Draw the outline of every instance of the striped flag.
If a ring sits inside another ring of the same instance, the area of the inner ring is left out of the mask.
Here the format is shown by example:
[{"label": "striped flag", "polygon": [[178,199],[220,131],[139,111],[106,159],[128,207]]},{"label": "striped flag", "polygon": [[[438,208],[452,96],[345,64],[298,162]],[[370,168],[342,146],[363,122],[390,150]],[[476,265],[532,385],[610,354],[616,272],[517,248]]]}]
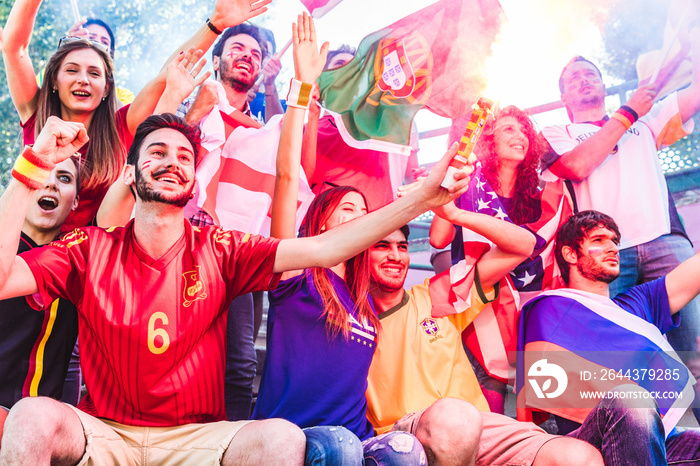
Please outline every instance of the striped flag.
[{"label": "striped flag", "polygon": [[[189,218],[200,210],[204,210],[223,228],[267,236],[270,232],[271,208],[276,176],[276,157],[281,130],[283,114],[275,116],[263,127],[228,104],[223,87],[219,82],[219,104],[202,120],[201,127],[203,134],[202,149],[208,152],[197,165],[195,196],[185,207],[185,216]],[[298,229],[314,196],[302,169],[300,173],[296,229]]]},{"label": "striped flag", "polygon": [[[533,233],[537,239],[535,249],[531,257],[517,266],[511,273],[500,281],[499,297],[485,307],[463,334],[463,339],[469,350],[491,376],[504,382],[513,381],[515,361],[507,355],[517,349],[517,324],[521,305],[543,291],[564,286],[553,254],[554,240],[558,228],[573,213],[571,200],[562,180],[546,184],[539,194],[542,213],[536,222],[522,226]],[[464,311],[471,301],[469,294],[474,278],[474,266],[480,257],[495,245],[483,237],[463,228],[462,232],[464,243],[465,258],[443,273],[432,278],[430,282],[430,289],[433,305],[432,315],[439,317]],[[456,203],[462,209],[493,216],[512,223],[498,197],[480,171],[482,166],[478,165],[467,192]]]},{"label": "striped flag", "polygon": [[645,85],[649,83],[654,74],[658,69],[658,75],[655,82],[657,89],[656,102],[672,92],[681,89],[692,82],[692,57],[689,43],[682,43],[678,40],[676,32],[679,27],[686,28],[687,14],[688,3],[693,0],[672,0],[669,4],[669,15],[664,29],[663,42],[661,49],[642,54],[638,57],[636,65],[639,86]]},{"label": "striped flag", "polygon": [[[624,309],[609,298],[578,290],[560,289],[545,292],[524,306],[519,329],[518,357],[516,386],[518,420],[542,420],[538,412],[550,413],[581,423],[605,392],[621,385],[641,387],[655,395],[667,435],[693,401],[695,379],[668,343],[657,326]],[[534,383],[530,379],[538,377],[531,367],[543,361],[547,366],[557,365],[567,376],[556,377],[559,392],[552,397],[546,396],[538,385],[553,387],[544,379]]]}]

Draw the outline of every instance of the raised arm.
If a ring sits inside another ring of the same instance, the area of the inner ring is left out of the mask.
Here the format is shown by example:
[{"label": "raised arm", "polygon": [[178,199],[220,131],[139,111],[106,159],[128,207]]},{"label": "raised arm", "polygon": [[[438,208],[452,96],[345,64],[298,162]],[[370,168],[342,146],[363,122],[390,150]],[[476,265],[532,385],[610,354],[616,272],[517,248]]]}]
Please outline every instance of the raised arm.
[{"label": "raised arm", "polygon": [[454,224],[435,214],[431,223],[429,233],[429,241],[432,246],[438,249],[441,249],[446,247],[453,241],[455,234]]},{"label": "raised arm", "polygon": [[26,262],[16,255],[23,223],[35,188],[29,186],[32,182],[40,185],[45,182],[52,167],[71,156],[88,141],[87,132],[81,123],[65,122],[53,116],[47,120],[46,124],[38,136],[32,149],[33,153],[21,157],[24,161],[33,156],[45,166],[43,170],[36,168],[36,164],[26,163],[17,170],[20,174],[27,175],[27,185],[13,177],[0,200],[0,300],[34,293],[38,291],[37,284]]},{"label": "raised arm", "polygon": [[[278,149],[276,165],[276,181],[272,207],[271,236],[279,238],[295,238],[295,231],[298,191],[301,162],[302,138],[305,109],[289,105],[285,115]],[[293,45],[295,69],[295,79],[304,83],[313,83],[320,74],[325,63],[329,43],[324,43],[319,52],[313,20],[305,13],[298,16],[298,21],[293,26]]]},{"label": "raised arm", "polygon": [[275,272],[313,267],[331,267],[363,251],[387,235],[426,211],[447,203],[462,194],[468,186],[468,175],[461,171],[454,175],[455,183],[447,190],[440,186],[452,158],[457,152],[457,144],[454,144],[434,167],[430,174],[419,187],[384,207],[354,220],[333,228],[318,236],[307,238],[286,239],[281,241],[278,248],[274,266]]},{"label": "raised arm", "polygon": [[273,116],[284,113],[277,91],[276,83],[276,79],[281,69],[281,63],[278,55],[274,54],[266,63],[262,71],[264,77],[263,81],[265,93],[265,121],[268,122]]},{"label": "raised arm", "polygon": [[[166,85],[167,66],[183,52],[192,48],[205,51],[209,49],[218,36],[205,22],[194,35],[175,50],[166,61],[158,75],[148,83],[138,94],[129,108],[127,115],[128,130],[133,134],[140,123],[153,113]],[[219,31],[239,24],[268,10],[266,6],[273,0],[217,0],[214,12],[209,17],[210,24]]]},{"label": "raised arm", "polygon": [[681,263],[666,276],[666,286],[671,313],[674,314],[678,312],[700,293],[700,253],[699,253]]},{"label": "raised arm", "polygon": [[2,55],[7,75],[8,86],[12,100],[22,122],[26,122],[36,110],[38,105],[38,87],[35,77],[35,73],[28,50],[35,20],[42,0],[15,0],[3,31]]},{"label": "raised arm", "polygon": [[[552,173],[560,178],[576,181],[581,181],[588,177],[601,163],[605,161],[626,131],[625,126],[618,120],[611,118],[594,134],[563,155],[553,164],[548,168]],[[636,90],[625,105],[631,107],[641,117],[651,109],[657,91],[652,83],[641,87]]]},{"label": "raised arm", "polygon": [[321,108],[318,103],[318,99],[320,96],[319,90],[316,85],[312,92],[312,99],[309,105],[309,114],[304,132],[302,146],[302,153],[301,164],[310,185],[315,171],[317,156],[317,152],[318,130]]},{"label": "raised arm", "polygon": [[456,207],[453,203],[449,203],[434,210],[438,216],[450,223],[450,227],[454,224],[468,229],[482,236],[497,245],[479,259],[478,264],[479,275],[483,286],[489,288],[499,281],[506,274],[531,255],[535,247],[536,239],[534,235],[524,228],[488,215],[463,210]]},{"label": "raised arm", "polygon": [[166,86],[164,91],[159,100],[154,112],[155,114],[166,113],[171,113],[175,114],[180,103],[190,95],[194,89],[205,81],[211,74],[210,70],[200,75],[201,72],[206,63],[206,59],[200,59],[204,52],[191,47],[186,52],[182,53],[169,64],[166,73]]}]

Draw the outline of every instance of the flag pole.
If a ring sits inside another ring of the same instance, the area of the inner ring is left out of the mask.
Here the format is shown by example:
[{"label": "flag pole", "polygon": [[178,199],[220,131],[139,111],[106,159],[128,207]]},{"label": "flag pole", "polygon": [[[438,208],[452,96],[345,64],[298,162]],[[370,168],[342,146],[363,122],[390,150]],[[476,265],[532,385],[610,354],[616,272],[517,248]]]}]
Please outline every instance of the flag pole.
[{"label": "flag pole", "polygon": [[72,12],[75,22],[77,22],[81,19],[77,3],[77,0],[70,0],[70,3]]},{"label": "flag pole", "polygon": [[672,34],[671,38],[667,42],[663,50],[662,51],[661,58],[650,80],[649,84],[654,84],[656,81],[663,65],[666,60],[667,59],[671,49],[679,34],[681,29],[685,24],[685,19],[687,15],[691,5],[691,0],[686,3],[686,7],[682,14],[680,15],[678,24]]},{"label": "flag pole", "polygon": [[280,51],[277,55],[279,59],[280,58],[286,53],[286,52],[290,47],[292,44],[292,38],[290,38],[288,42],[285,45]]}]

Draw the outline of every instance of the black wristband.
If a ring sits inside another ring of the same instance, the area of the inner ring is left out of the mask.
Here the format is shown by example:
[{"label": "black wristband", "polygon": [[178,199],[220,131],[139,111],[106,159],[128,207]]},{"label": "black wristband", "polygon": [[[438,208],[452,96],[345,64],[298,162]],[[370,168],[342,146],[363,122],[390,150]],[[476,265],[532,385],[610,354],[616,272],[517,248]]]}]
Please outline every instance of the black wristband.
[{"label": "black wristband", "polygon": [[630,107],[626,105],[622,105],[620,108],[628,112],[634,117],[634,118],[636,122],[639,118],[637,112]]},{"label": "black wristband", "polygon": [[206,19],[206,24],[212,32],[213,32],[217,35],[221,35],[223,31],[219,30],[217,27],[212,24],[209,18]]}]

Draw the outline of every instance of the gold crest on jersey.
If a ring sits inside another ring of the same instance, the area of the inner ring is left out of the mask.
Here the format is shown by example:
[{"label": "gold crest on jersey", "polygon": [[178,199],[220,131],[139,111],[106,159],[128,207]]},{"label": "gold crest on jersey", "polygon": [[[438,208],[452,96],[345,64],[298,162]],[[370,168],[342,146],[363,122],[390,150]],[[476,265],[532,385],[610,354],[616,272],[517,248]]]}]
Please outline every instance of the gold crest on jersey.
[{"label": "gold crest on jersey", "polygon": [[77,245],[88,239],[87,234],[82,230],[76,227],[76,229],[65,235],[62,239],[51,242],[51,246],[61,248],[69,248],[73,246]]},{"label": "gold crest on jersey", "polygon": [[207,297],[205,285],[203,281],[200,278],[199,272],[200,266],[195,266],[195,270],[183,273],[184,282],[183,299],[183,307],[189,307],[195,300],[204,299]]}]

